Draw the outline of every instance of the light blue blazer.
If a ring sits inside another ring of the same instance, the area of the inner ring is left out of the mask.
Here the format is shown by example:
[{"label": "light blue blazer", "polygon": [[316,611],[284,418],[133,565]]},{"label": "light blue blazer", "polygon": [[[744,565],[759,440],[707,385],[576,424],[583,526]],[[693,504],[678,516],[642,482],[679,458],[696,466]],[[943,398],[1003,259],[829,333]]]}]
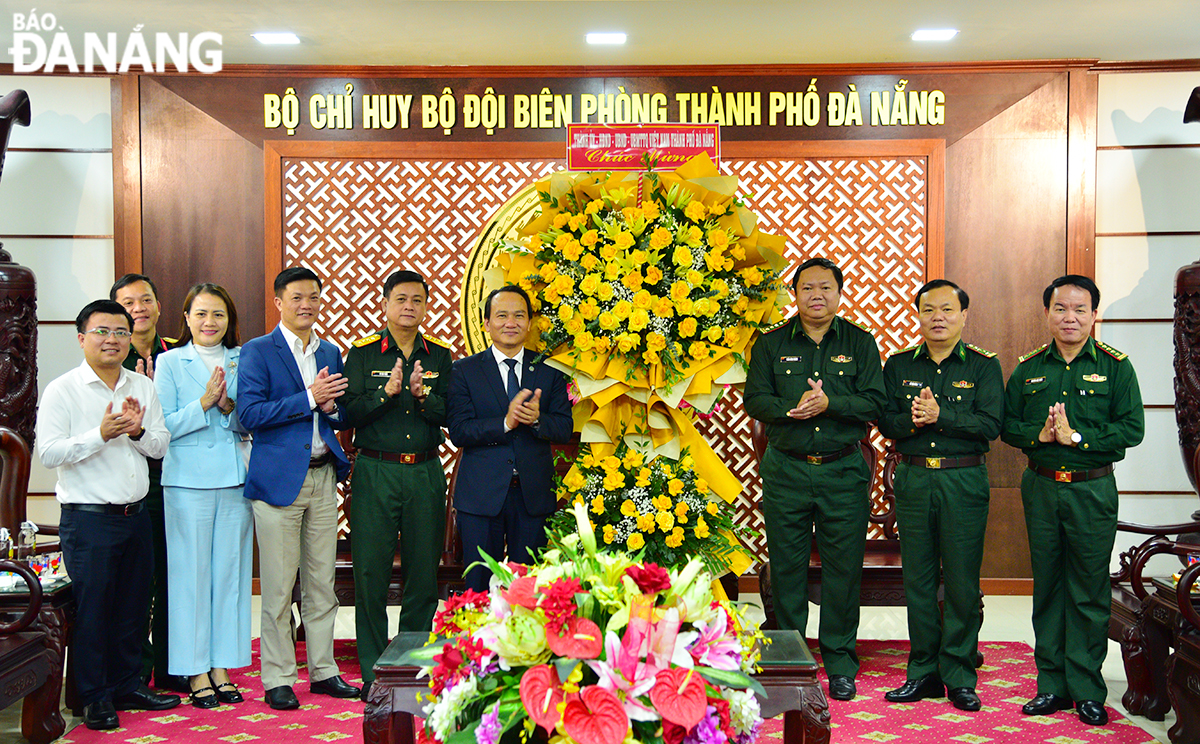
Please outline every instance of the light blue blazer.
[{"label": "light blue blazer", "polygon": [[[185,346],[161,354],[156,361],[154,383],[172,439],[163,463],[162,482],[164,486],[204,489],[235,487],[245,483],[246,467],[242,451],[242,436],[245,430],[239,423],[237,408],[229,415],[223,415],[216,406],[203,412],[200,402],[210,375],[191,342]],[[228,395],[236,403],[240,347],[226,350],[225,372]]]}]

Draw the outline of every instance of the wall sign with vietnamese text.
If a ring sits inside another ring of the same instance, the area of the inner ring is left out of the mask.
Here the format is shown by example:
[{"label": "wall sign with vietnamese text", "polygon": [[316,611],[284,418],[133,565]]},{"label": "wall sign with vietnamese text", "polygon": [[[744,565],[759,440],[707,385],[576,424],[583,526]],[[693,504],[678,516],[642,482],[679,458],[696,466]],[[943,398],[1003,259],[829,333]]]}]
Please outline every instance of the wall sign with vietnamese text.
[{"label": "wall sign with vietnamese text", "polygon": [[649,162],[655,170],[673,170],[700,153],[707,153],[714,163],[719,163],[720,155],[719,124],[693,125],[683,124],[568,124],[567,129],[567,171],[643,171]]}]

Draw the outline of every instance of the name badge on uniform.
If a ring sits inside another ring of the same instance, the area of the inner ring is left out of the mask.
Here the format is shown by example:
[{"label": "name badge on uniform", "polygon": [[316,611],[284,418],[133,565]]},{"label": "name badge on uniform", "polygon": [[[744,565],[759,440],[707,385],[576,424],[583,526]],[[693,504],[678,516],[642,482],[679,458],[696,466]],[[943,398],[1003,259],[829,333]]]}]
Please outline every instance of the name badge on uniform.
[{"label": "name badge on uniform", "polygon": [[1025,384],[1035,384],[1045,382],[1047,378],[1044,376],[1040,376],[1042,377],[1028,378],[1025,380]]},{"label": "name badge on uniform", "polygon": [[1088,375],[1083,375],[1082,379],[1087,382],[1098,383],[1107,381],[1107,376],[1096,374],[1092,374]]},{"label": "name badge on uniform", "polygon": [[974,387],[974,383],[969,381],[955,381],[951,383],[953,388],[965,389],[969,389]]},{"label": "name badge on uniform", "polygon": [[782,363],[796,363],[801,361],[803,357],[797,356],[781,356],[779,360]]},{"label": "name badge on uniform", "polygon": [[371,372],[371,376],[374,378],[386,378],[391,376],[391,370],[376,370]]},{"label": "name badge on uniform", "polygon": [[920,381],[907,380],[903,380],[902,385],[905,387],[920,388],[924,387],[924,383]]},{"label": "name badge on uniform", "polygon": [[850,357],[843,355],[839,355],[837,356],[829,358],[831,362],[840,363],[848,363],[852,361],[852,357]]}]

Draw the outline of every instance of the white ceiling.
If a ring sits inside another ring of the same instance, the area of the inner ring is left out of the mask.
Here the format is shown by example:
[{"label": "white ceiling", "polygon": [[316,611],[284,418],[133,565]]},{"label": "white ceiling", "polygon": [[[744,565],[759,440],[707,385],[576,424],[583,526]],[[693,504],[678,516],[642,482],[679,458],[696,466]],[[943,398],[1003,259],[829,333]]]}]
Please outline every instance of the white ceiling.
[{"label": "white ceiling", "polygon": [[[869,63],[1052,59],[1155,60],[1200,58],[1200,3],[1196,0],[910,0],[906,2],[726,2],[719,0],[453,0],[333,2],[294,0],[286,3],[219,0],[111,0],[105,1],[11,4],[0,21],[0,48],[4,61],[11,62],[12,12],[54,12],[59,26],[69,34],[81,61],[83,32],[115,32],[122,41],[141,23],[143,32],[221,32],[224,64],[405,65],[636,65]],[[248,37],[252,31],[291,30],[303,40],[299,47],[264,47]],[[625,31],[630,37],[625,47],[588,47],[582,39],[587,31]],[[914,43],[908,38],[913,29],[960,28],[960,36],[949,43]]]}]

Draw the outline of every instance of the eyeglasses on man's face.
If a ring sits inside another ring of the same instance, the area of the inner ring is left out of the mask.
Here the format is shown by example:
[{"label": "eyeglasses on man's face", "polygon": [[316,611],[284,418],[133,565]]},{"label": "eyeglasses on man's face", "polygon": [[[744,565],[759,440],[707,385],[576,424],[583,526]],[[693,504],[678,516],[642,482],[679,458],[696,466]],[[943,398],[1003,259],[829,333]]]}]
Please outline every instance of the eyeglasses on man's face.
[{"label": "eyeglasses on man's face", "polygon": [[129,339],[132,335],[129,330],[121,329],[112,329],[101,327],[87,330],[85,333],[94,334],[102,339],[107,339],[110,335],[120,340]]}]

